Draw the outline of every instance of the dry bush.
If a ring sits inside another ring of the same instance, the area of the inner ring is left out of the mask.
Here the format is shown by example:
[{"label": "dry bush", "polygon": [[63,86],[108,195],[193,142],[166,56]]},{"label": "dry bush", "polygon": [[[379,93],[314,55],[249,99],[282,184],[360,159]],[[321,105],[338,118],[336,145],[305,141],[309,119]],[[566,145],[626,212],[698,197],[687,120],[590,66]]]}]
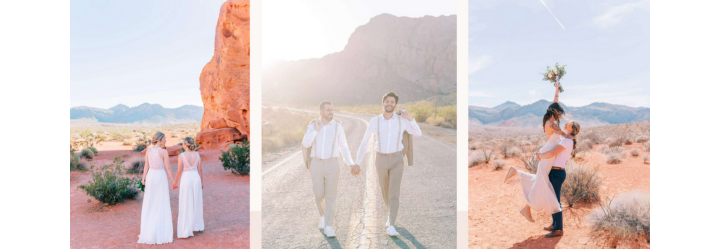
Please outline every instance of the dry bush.
[{"label": "dry bush", "polygon": [[124,146],[130,146],[132,145],[132,141],[128,140],[124,140],[122,144]]},{"label": "dry bush", "polygon": [[645,154],[643,157],[644,163],[647,163],[645,164],[649,163],[650,159],[650,155],[649,154]]},{"label": "dry bush", "polygon": [[494,153],[492,150],[486,149],[478,149],[480,150],[475,150],[471,152],[469,159],[469,166],[472,166],[478,164],[487,164],[492,158]]},{"label": "dry bush", "polygon": [[587,154],[585,153],[587,152],[582,151],[580,152],[575,153],[574,157],[573,158],[580,160],[584,160]]},{"label": "dry bush", "polygon": [[602,153],[607,153],[605,152],[610,150],[610,148],[608,145],[604,144],[603,144],[598,147],[598,151]]},{"label": "dry bush", "polygon": [[263,114],[262,118],[263,122],[262,127],[262,149],[263,153],[273,150],[290,146],[300,146],[304,135],[311,120],[319,118],[318,116],[303,112],[297,112],[282,108],[276,108],[264,107],[262,110]]},{"label": "dry bush", "polygon": [[519,156],[522,152],[522,150],[520,148],[516,147],[511,147],[507,153],[507,157],[514,157]]},{"label": "dry bush", "polygon": [[617,147],[622,146],[625,140],[623,137],[611,137],[613,138],[609,138],[607,142],[610,147]]},{"label": "dry bush", "polygon": [[569,160],[566,165],[566,172],[567,174],[566,179],[562,186],[561,195],[566,201],[571,208],[577,201],[594,202],[599,200],[599,193],[602,182],[602,180],[596,168],[594,168],[581,164]]},{"label": "dry bush", "polygon": [[649,141],[645,143],[644,144],[644,150],[649,152],[650,150],[650,143]]},{"label": "dry bush", "polygon": [[575,151],[580,152],[591,151],[592,147],[596,144],[593,141],[589,140],[583,140],[580,142],[578,142],[578,144],[576,147]]},{"label": "dry bush", "polygon": [[611,164],[618,164],[622,162],[622,158],[623,158],[622,154],[618,153],[610,153],[606,155],[606,163]]},{"label": "dry bush", "polygon": [[538,161],[534,153],[524,153],[519,156],[519,157],[521,161],[522,161],[525,168],[529,173],[534,174],[537,172],[537,168],[539,163],[539,159]]},{"label": "dry bush", "polygon": [[145,165],[145,161],[143,157],[138,157],[131,159],[131,160],[129,164],[129,168],[126,169],[126,173],[131,174],[138,174],[143,173]]},{"label": "dry bush", "polygon": [[641,135],[636,138],[635,142],[640,143],[644,143],[648,141],[649,141],[649,137],[645,135]]},{"label": "dry bush", "polygon": [[638,157],[640,153],[640,150],[636,148],[634,148],[630,150],[630,155],[633,157]]},{"label": "dry bush", "polygon": [[649,194],[636,191],[626,193],[622,194],[616,198],[601,202],[600,207],[594,210],[588,217],[591,229],[591,236],[594,240],[607,247],[617,247],[620,242],[631,243],[645,242],[650,243],[650,198]]},{"label": "dry bush", "polygon": [[439,126],[444,124],[445,123],[445,119],[444,118],[439,116],[434,116],[436,117],[428,117],[426,120],[430,125],[435,126]]},{"label": "dry bush", "polygon": [[606,155],[616,153],[622,155],[623,155],[626,153],[624,147],[620,146],[617,147],[601,146],[601,152]]},{"label": "dry bush", "polygon": [[500,159],[493,161],[493,166],[494,170],[502,170],[506,164],[506,162],[504,160]]}]

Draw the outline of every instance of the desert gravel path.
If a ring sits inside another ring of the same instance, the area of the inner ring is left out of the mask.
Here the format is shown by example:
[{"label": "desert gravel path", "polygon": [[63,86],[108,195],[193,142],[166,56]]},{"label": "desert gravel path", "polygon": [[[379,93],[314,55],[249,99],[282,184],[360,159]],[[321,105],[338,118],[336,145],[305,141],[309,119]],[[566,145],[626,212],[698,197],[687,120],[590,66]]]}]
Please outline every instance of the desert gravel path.
[{"label": "desert gravel path", "polygon": [[[315,203],[309,171],[306,170],[299,152],[300,146],[277,157],[263,159],[262,217],[263,227],[262,244],[264,248],[456,248],[456,176],[456,145],[428,136],[414,138],[415,165],[405,168],[402,183],[400,198],[400,207],[396,227],[401,236],[393,238],[386,235],[384,225],[387,218],[387,214],[377,180],[374,164],[374,153],[367,153],[363,163],[361,176],[353,177],[349,172],[349,167],[341,163],[336,212],[334,227],[337,237],[328,239],[317,226],[318,212]],[[340,120],[344,127],[353,159],[354,159],[371,116],[336,113],[335,119]]]}]

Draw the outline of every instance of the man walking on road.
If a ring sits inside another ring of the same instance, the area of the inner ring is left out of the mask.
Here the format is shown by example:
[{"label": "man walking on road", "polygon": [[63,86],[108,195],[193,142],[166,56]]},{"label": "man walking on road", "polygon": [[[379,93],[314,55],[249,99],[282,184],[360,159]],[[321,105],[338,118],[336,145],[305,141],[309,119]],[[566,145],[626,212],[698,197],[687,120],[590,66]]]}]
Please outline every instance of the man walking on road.
[{"label": "man walking on road", "polygon": [[384,202],[389,214],[386,224],[388,236],[398,236],[399,234],[394,227],[399,207],[399,196],[402,177],[403,173],[405,148],[403,145],[403,132],[407,131],[410,135],[417,136],[423,135],[420,128],[414,118],[405,110],[401,111],[399,115],[394,112],[400,97],[393,92],[389,92],[383,96],[382,103],[384,111],[383,114],[372,118],[368,126],[358,152],[355,165],[359,167],[365,154],[369,140],[374,135],[376,139],[375,148],[376,156],[375,165]]},{"label": "man walking on road", "polygon": [[[333,119],[333,106],[331,102],[326,101],[321,103],[319,109],[321,119],[313,120],[308,126],[302,142],[304,148],[309,149],[309,156],[306,165],[310,170],[316,202],[320,215],[318,226],[319,229],[324,229],[324,234],[328,237],[336,237],[332,227],[332,223],[335,213],[334,211],[339,173],[339,165],[338,158],[340,153],[342,153],[343,159],[346,164],[350,165],[352,175],[357,176],[360,171],[360,166],[351,164],[353,163],[348,146],[345,133],[341,124]],[[308,156],[304,150],[304,156]]]}]

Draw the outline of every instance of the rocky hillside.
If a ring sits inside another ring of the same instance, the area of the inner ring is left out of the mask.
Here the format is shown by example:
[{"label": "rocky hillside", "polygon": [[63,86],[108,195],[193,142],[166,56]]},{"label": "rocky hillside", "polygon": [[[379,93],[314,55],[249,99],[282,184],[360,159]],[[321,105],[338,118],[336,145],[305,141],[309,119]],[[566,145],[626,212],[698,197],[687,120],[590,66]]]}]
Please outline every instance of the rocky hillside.
[{"label": "rocky hillside", "polygon": [[[469,106],[469,119],[472,121],[478,121],[482,124],[496,126],[519,127],[540,127],[542,122],[542,118],[551,102],[544,100],[540,100],[535,103],[523,106],[517,104],[509,101],[495,107],[489,108],[474,106]],[[594,103],[586,106],[578,107],[569,107],[561,103],[566,112],[564,120],[575,120],[581,123],[582,127],[587,127],[645,121],[650,119],[650,108],[638,107],[639,108],[603,103]]]},{"label": "rocky hillside", "polygon": [[70,119],[93,119],[99,122],[108,123],[160,123],[164,124],[175,123],[200,122],[203,114],[203,107],[188,105],[176,108],[165,108],[158,104],[151,104],[145,103],[135,107],[130,107],[121,104],[108,109],[95,108],[83,106],[70,108]]},{"label": "rocky hillside", "polygon": [[342,51],[327,55],[321,58],[282,62],[263,71],[263,100],[276,103],[297,104],[315,104],[324,99],[343,104],[362,104],[379,102],[382,95],[389,91],[396,91],[400,96],[402,101],[413,101],[456,92],[456,57],[457,53],[456,38],[456,16],[427,16],[418,18],[398,17],[388,14],[382,14],[371,19],[368,23],[357,28]]}]

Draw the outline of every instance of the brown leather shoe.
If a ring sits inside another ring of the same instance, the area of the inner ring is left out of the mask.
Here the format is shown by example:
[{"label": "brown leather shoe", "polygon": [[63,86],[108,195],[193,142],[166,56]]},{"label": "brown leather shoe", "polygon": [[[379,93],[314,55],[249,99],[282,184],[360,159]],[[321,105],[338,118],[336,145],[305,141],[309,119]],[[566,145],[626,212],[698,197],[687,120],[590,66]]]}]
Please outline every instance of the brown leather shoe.
[{"label": "brown leather shoe", "polygon": [[552,231],[554,230],[554,226],[552,224],[546,227],[543,227],[543,230],[548,231]]},{"label": "brown leather shoe", "polygon": [[550,238],[554,237],[563,236],[563,231],[561,230],[555,230],[545,235],[546,238]]}]

